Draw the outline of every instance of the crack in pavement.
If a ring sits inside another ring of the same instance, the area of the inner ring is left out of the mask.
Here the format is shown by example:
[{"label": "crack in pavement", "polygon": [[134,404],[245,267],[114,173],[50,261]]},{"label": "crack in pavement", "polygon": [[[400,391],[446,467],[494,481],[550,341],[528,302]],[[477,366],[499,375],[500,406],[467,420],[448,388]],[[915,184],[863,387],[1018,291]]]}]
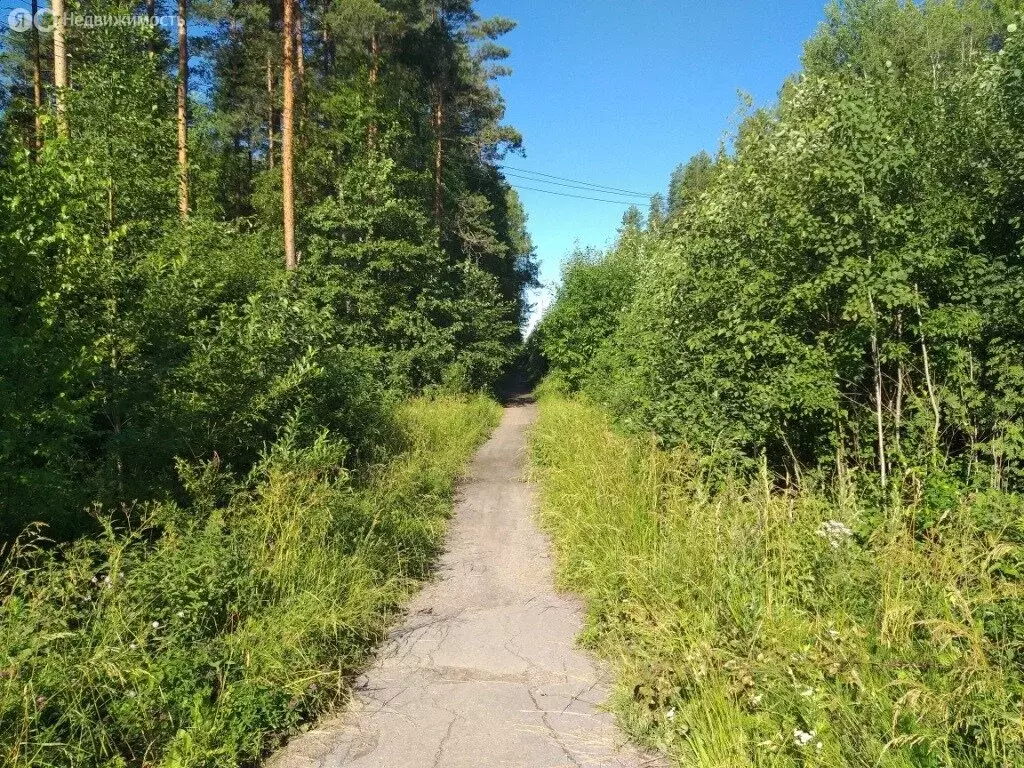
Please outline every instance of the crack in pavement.
[{"label": "crack in pavement", "polygon": [[560,732],[555,729],[551,724],[548,718],[549,712],[544,709],[537,700],[534,689],[529,689],[528,693],[537,711],[541,713],[541,721],[551,734],[552,738],[562,751],[573,767],[578,768],[582,768],[581,764],[576,757],[574,753],[569,750],[562,740]]},{"label": "crack in pavement", "polygon": [[440,742],[431,768],[442,768],[442,761],[446,747],[452,736],[453,729],[455,724],[460,718],[458,713],[452,712],[452,718],[447,727],[445,733]]},{"label": "crack in pavement", "polygon": [[393,631],[372,667],[362,675],[346,712],[301,735],[271,759],[270,768],[497,768],[639,768],[665,764],[662,759],[625,744],[612,716],[594,704],[607,696],[602,667],[574,644],[584,616],[578,599],[555,592],[549,542],[533,521],[537,496],[526,478],[526,433],[535,415],[534,406],[506,408],[501,425],[474,458],[459,489],[446,549],[434,577],[410,603],[404,623]]}]

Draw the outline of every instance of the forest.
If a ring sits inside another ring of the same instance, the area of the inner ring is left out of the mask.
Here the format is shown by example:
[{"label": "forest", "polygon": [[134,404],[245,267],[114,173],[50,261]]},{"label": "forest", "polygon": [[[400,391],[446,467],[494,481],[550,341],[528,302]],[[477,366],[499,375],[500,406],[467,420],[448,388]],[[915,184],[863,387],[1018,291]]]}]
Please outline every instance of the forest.
[{"label": "forest", "polygon": [[[667,193],[626,211],[613,242],[569,254],[551,306],[525,339],[540,268],[522,203],[501,168],[525,143],[507,120],[499,83],[509,74],[511,19],[481,15],[472,0],[57,0],[32,4],[0,34],[0,765],[16,768],[230,768],[258,764],[356,696],[354,684],[443,555],[470,458],[494,430],[507,428],[490,457],[513,456],[481,480],[489,519],[519,531],[537,521],[550,536],[554,581],[581,599],[579,643],[612,670],[608,708],[633,742],[676,765],[703,768],[1007,768],[1024,764],[1024,4],[1016,0],[834,0],[771,105],[745,98],[718,146],[664,172]],[[544,625],[543,601],[524,595],[499,618],[507,656],[516,637]],[[467,663],[431,671],[447,684],[526,685],[536,669],[495,679]],[[477,565],[493,575],[524,566],[510,555]],[[537,389],[502,409],[497,401],[526,380]]]},{"label": "forest", "polygon": [[[368,0],[299,8],[272,2],[178,5],[180,26],[53,26],[54,33],[8,31],[4,57],[2,246],[2,467],[7,535],[28,521],[45,520],[51,535],[72,535],[88,524],[79,511],[93,501],[109,508],[175,491],[175,458],[206,461],[214,450],[223,464],[244,473],[287,420],[299,413],[295,428],[308,438],[322,428],[338,429],[355,457],[379,444],[390,396],[433,388],[470,392],[495,385],[515,352],[524,311],[523,288],[533,281],[535,268],[522,208],[496,168],[497,159],[520,146],[520,135],[501,122],[504,108],[496,83],[508,52],[496,42],[513,22],[478,18],[467,2],[377,4]],[[155,11],[114,4],[90,9],[96,15]]]},{"label": "forest", "polygon": [[477,15],[470,0],[146,2],[56,0],[28,25],[5,28],[0,66],[0,536],[0,763],[10,766],[233,765],[263,757],[282,733],[335,701],[440,541],[454,475],[493,422],[498,407],[477,393],[496,392],[521,346],[525,288],[535,283],[535,263],[522,206],[498,170],[499,159],[521,147],[520,134],[503,123],[504,104],[496,81],[509,73],[500,39],[515,23]]},{"label": "forest", "polygon": [[564,264],[556,300],[529,341],[535,366],[549,371],[534,448],[544,496],[543,511],[563,561],[562,580],[591,601],[587,640],[620,667],[618,709],[633,735],[671,753],[681,765],[1008,766],[1024,763],[1022,719],[1024,518],[1024,262],[1021,255],[1024,176],[1024,29],[1016,2],[851,0],[829,6],[824,23],[804,47],[801,70],[781,85],[777,104],[745,111],[716,154],[701,152],[672,172],[666,198],[654,197],[649,212],[627,210],[614,245],[605,251],[579,250]]}]

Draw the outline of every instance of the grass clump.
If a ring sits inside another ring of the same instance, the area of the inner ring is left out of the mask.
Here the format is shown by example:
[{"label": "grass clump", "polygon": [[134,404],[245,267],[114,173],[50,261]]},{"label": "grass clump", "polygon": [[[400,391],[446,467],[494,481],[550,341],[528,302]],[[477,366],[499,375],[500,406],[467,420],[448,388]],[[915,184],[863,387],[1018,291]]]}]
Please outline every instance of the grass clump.
[{"label": "grass clump", "polygon": [[668,453],[641,439],[616,433],[601,408],[555,395],[545,396],[531,443],[540,484],[543,521],[554,536],[560,585],[585,596],[589,608],[584,642],[615,664],[618,681],[612,704],[633,736],[666,751],[678,764],[703,768],[748,766],[1000,766],[1024,766],[1024,723],[1022,719],[1024,612],[1021,590],[1022,501],[1016,496],[994,492],[948,494],[940,508],[924,494],[891,505],[881,512],[862,501],[848,481],[817,489],[780,491],[764,471],[758,480],[708,480],[697,457],[682,450]]},{"label": "grass clump", "polygon": [[246,478],[237,481],[215,463],[180,469],[192,500],[188,507],[165,503],[134,510],[128,519],[142,521],[126,529],[103,517],[104,535],[55,549],[39,549],[23,538],[0,573],[0,764],[7,766],[232,766],[259,759],[289,731],[345,696],[347,677],[364,661],[416,579],[425,574],[441,542],[456,476],[472,451],[497,422],[499,409],[492,400],[441,397],[412,401],[399,409],[394,453],[386,462],[351,473],[339,468],[347,446],[326,433],[308,445],[296,440],[294,426],[286,430]]}]

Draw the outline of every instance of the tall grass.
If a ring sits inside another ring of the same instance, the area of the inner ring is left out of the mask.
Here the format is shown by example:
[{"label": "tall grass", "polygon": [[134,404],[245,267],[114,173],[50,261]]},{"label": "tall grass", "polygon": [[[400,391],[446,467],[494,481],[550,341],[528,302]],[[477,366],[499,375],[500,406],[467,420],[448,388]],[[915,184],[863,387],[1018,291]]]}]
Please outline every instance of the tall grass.
[{"label": "tall grass", "polygon": [[409,402],[398,413],[397,453],[387,462],[352,474],[338,468],[346,446],[326,434],[307,447],[297,445],[294,429],[286,431],[247,478],[237,482],[215,464],[181,469],[194,502],[187,509],[166,503],[135,511],[131,518],[145,521],[128,531],[105,519],[105,536],[55,550],[38,550],[25,539],[0,574],[0,760],[3,766],[233,766],[260,758],[289,731],[346,695],[346,681],[381,637],[398,604],[428,568],[439,545],[450,509],[454,478],[474,448],[497,422],[499,407],[487,399],[439,398]]},{"label": "tall grass", "polygon": [[952,494],[943,500],[895,502],[883,512],[869,506],[846,484],[801,491],[780,491],[770,479],[711,481],[701,473],[699,458],[681,451],[668,454],[641,439],[616,433],[599,407],[555,396],[545,396],[531,443],[541,489],[543,521],[554,537],[560,585],[585,595],[589,612],[583,641],[615,664],[618,682],[612,704],[634,737],[665,750],[678,764],[703,768],[746,766],[1024,766],[1022,549],[1022,500],[994,493]]}]

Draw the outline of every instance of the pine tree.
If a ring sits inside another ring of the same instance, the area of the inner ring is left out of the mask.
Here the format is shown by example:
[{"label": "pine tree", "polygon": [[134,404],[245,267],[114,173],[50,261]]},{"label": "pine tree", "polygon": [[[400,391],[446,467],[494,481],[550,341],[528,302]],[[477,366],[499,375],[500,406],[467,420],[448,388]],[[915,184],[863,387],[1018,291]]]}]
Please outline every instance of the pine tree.
[{"label": "pine tree", "polygon": [[177,109],[177,152],[179,199],[179,212],[182,219],[187,219],[189,215],[188,128],[188,83],[189,61],[188,49],[187,0],[178,0],[177,5],[178,18],[177,23],[178,72],[176,93]]},{"label": "pine tree", "polygon": [[64,137],[68,136],[67,104],[67,92],[68,88],[66,44],[64,18],[65,14],[64,0],[51,0],[51,11],[53,19],[53,74],[56,108],[56,120],[58,136]]},{"label": "pine tree", "polygon": [[283,91],[281,164],[282,172],[282,190],[285,266],[288,271],[294,271],[298,265],[296,253],[295,236],[295,192],[293,158],[295,93],[294,88],[294,53],[296,16],[294,4],[295,0],[283,0],[283,68],[282,87]]},{"label": "pine tree", "polygon": [[43,109],[43,98],[41,52],[39,30],[35,22],[38,10],[38,0],[32,0],[31,7],[33,23],[31,33],[32,76],[33,90],[33,125],[34,133],[32,145],[36,154],[43,148],[43,127],[42,123]]}]

